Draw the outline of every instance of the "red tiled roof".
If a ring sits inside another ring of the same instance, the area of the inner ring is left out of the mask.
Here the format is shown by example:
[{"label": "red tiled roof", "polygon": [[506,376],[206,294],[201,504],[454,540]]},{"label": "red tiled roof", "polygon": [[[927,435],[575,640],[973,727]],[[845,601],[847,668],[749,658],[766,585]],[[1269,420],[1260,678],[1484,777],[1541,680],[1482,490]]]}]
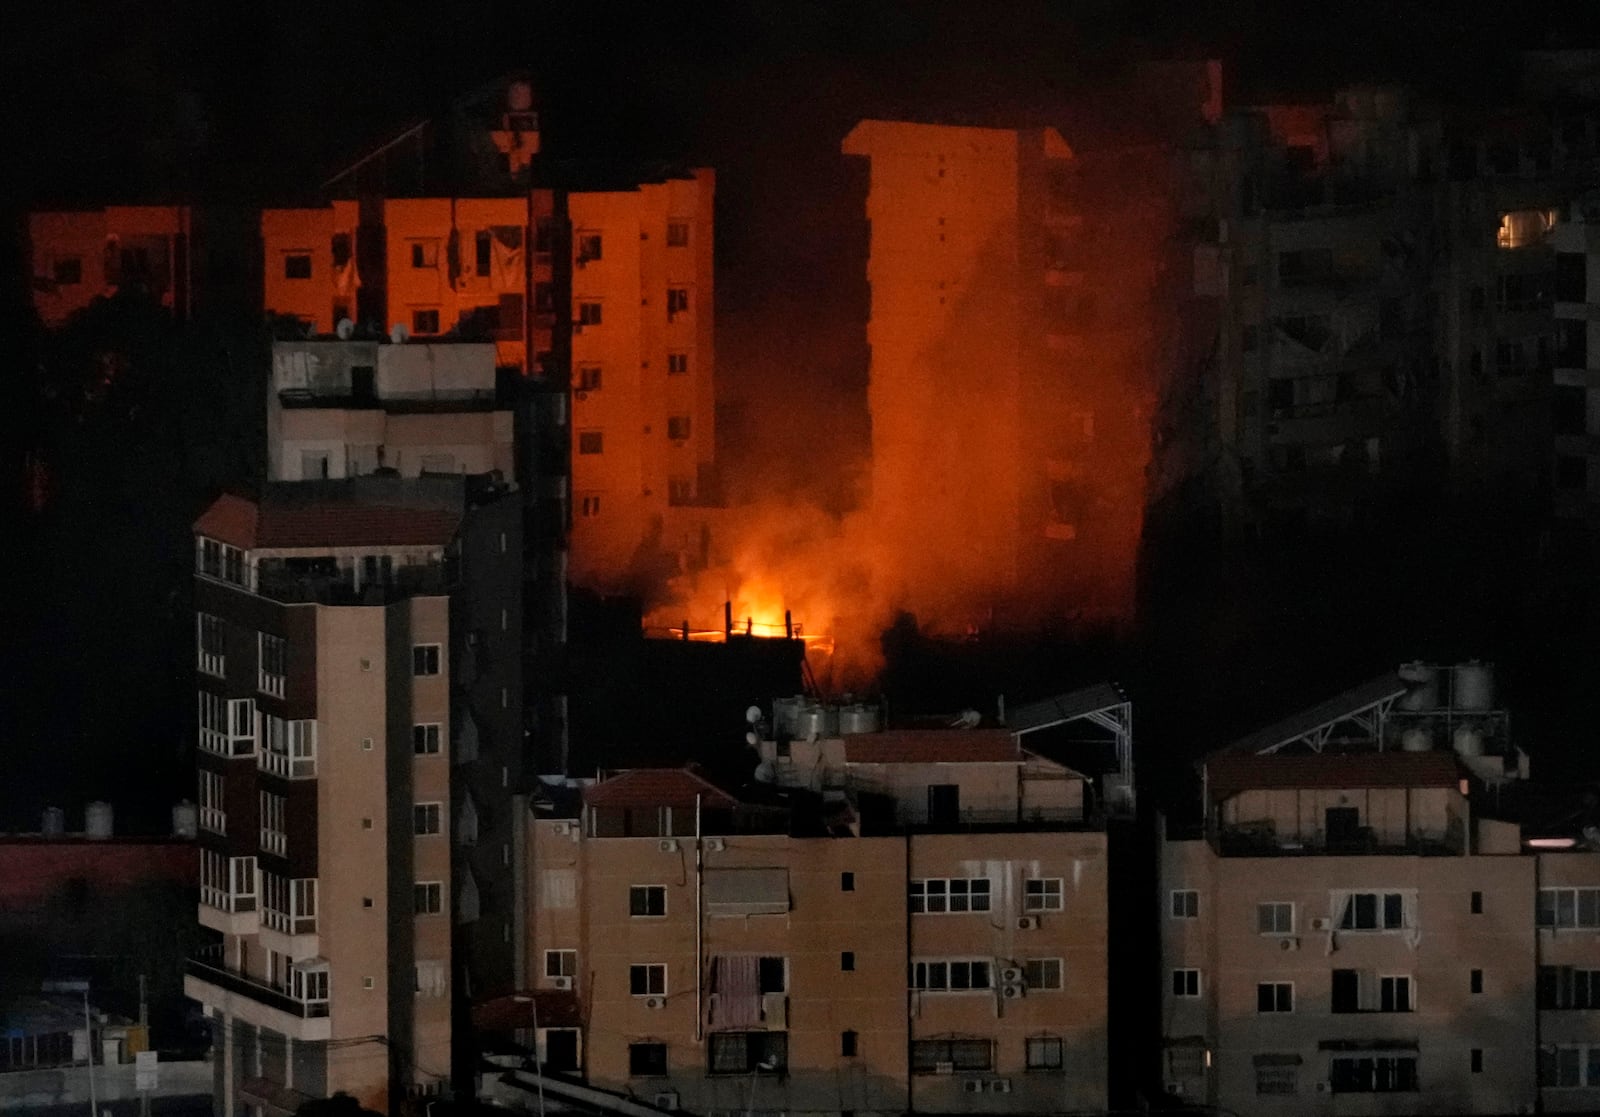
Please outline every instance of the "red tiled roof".
[{"label": "red tiled roof", "polygon": [[845,758],[848,763],[865,764],[913,763],[1017,763],[1023,758],[1012,732],[1005,729],[940,729],[887,731],[845,737]]},{"label": "red tiled roof", "polygon": [[400,545],[445,545],[454,538],[462,515],[452,509],[352,504],[332,501],[300,506],[264,506],[227,494],[219,498],[194,525],[194,532],[243,549],[395,546]]},{"label": "red tiled roof", "polygon": [[645,768],[625,771],[587,789],[584,794],[584,802],[591,807],[631,809],[645,809],[653,807],[694,807],[698,795],[702,808],[731,809],[737,805],[737,800],[688,768]]},{"label": "red tiled roof", "polygon": [[242,549],[249,549],[255,545],[259,508],[254,502],[232,494],[225,493],[214,501],[193,526],[193,532]]},{"label": "red tiled roof", "polygon": [[1246,790],[1393,788],[1416,787],[1456,787],[1460,776],[1456,757],[1445,750],[1417,753],[1389,752],[1275,755],[1218,754],[1204,761],[1209,796],[1217,801]]},{"label": "red tiled roof", "polygon": [[568,1028],[582,1026],[581,1010],[576,994],[570,991],[542,990],[501,996],[471,1006],[471,1016],[473,1028],[485,1031],[507,1031],[537,1026],[541,1028],[554,1027]]}]

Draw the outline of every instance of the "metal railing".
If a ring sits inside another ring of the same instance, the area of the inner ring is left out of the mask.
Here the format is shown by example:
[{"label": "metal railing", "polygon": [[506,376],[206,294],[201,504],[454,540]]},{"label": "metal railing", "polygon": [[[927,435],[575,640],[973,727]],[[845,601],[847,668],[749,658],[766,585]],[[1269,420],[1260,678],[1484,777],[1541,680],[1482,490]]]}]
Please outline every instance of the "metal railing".
[{"label": "metal railing", "polygon": [[188,974],[233,993],[238,994],[302,1019],[322,1018],[329,1015],[328,1001],[302,1002],[284,992],[254,978],[222,967],[220,958],[206,952],[186,960],[185,969]]}]

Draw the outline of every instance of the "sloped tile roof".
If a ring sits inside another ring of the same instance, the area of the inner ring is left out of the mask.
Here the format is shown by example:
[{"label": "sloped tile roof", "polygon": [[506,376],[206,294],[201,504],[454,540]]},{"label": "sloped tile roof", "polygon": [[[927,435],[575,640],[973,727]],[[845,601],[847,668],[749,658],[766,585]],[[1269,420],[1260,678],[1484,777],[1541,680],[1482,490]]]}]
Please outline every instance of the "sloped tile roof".
[{"label": "sloped tile roof", "polygon": [[585,790],[584,801],[590,807],[629,809],[645,809],[662,806],[679,808],[694,806],[698,795],[703,809],[731,809],[738,804],[734,798],[689,768],[642,768],[625,771]]},{"label": "sloped tile roof", "polygon": [[217,498],[193,525],[193,532],[241,549],[249,549],[255,545],[259,510],[254,502],[232,494],[225,493]]},{"label": "sloped tile roof", "polygon": [[1011,731],[1006,729],[943,729],[939,730],[893,730],[845,737],[845,758],[849,764],[929,763],[1014,763],[1022,761],[1022,754]]},{"label": "sloped tile roof", "polygon": [[462,518],[459,509],[358,504],[331,500],[325,503],[259,504],[225,493],[195,522],[194,532],[246,550],[426,545],[445,546],[455,537]]}]

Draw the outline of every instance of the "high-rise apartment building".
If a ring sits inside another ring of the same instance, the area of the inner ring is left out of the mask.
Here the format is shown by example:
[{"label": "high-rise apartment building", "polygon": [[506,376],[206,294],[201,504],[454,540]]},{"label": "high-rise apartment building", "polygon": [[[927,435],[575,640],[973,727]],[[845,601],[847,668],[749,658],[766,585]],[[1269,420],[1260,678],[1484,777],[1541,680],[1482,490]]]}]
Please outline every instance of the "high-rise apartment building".
[{"label": "high-rise apartment building", "polygon": [[214,1022],[219,1110],[228,1117],[344,1091],[382,1112],[408,1094],[441,1092],[452,1080],[453,1003],[520,985],[521,896],[515,880],[522,833],[513,799],[523,779],[520,673],[520,504],[500,485],[478,478],[370,478],[268,486],[258,500],[223,495],[196,523],[197,755],[201,852],[200,921],[216,940],[189,968],[184,987]]},{"label": "high-rise apartment building", "polygon": [[1600,869],[1583,813],[1565,808],[1544,819],[1528,808],[1528,757],[1510,741],[1508,714],[1495,703],[1491,668],[1475,663],[1443,668],[1410,664],[1254,734],[1202,761],[1203,825],[1194,833],[1169,830],[1161,844],[1164,1078],[1170,1093],[1239,1114],[1588,1112],[1600,1096],[1600,1077],[1588,1061],[1597,1041],[1590,978],[1600,964],[1593,931],[1600,923]]}]

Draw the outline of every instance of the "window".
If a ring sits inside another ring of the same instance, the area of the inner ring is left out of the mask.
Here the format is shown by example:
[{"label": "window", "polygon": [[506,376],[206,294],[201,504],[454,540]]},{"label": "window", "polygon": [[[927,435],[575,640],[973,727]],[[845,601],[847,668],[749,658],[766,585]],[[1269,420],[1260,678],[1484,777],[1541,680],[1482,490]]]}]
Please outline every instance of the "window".
[{"label": "window", "polygon": [[712,1033],[708,1038],[707,1049],[708,1073],[748,1075],[765,1074],[783,1074],[787,1068],[787,1033],[780,1031],[766,1032],[726,1032]]},{"label": "window", "polygon": [[842,972],[853,972],[855,968],[855,955],[853,951],[845,951],[840,953],[840,968]]},{"label": "window", "polygon": [[1356,892],[1342,897],[1342,913],[1337,924],[1340,930],[1372,930],[1385,931],[1402,929],[1414,925],[1407,917],[1407,896],[1399,892]]},{"label": "window", "polygon": [[668,247],[687,247],[689,243],[689,224],[685,221],[669,221],[667,225],[666,242]]},{"label": "window", "polygon": [[429,268],[437,268],[438,262],[438,242],[434,240],[415,240],[410,243],[411,266],[416,269]]},{"label": "window", "polygon": [[412,667],[414,676],[435,676],[440,674],[440,644],[423,644],[413,646]]},{"label": "window", "polygon": [[264,871],[260,874],[261,880],[263,923],[269,928],[284,934],[311,934],[317,931],[317,880],[313,878],[290,879],[274,873]]},{"label": "window", "polygon": [[414,834],[419,836],[438,835],[442,830],[442,804],[437,802],[415,803],[413,810]]},{"label": "window", "polygon": [[258,633],[258,691],[280,698],[284,697],[286,682],[286,641],[282,638],[264,633]]},{"label": "window", "polygon": [[678,478],[669,478],[668,487],[668,505],[679,506],[694,504],[695,494],[695,483],[692,479]]},{"label": "window", "polygon": [[559,950],[545,950],[544,955],[544,971],[546,977],[564,977],[571,978],[577,976],[577,950],[561,949]]},{"label": "window", "polygon": [[599,494],[584,494],[578,499],[580,518],[595,518],[601,513],[602,499]]},{"label": "window", "polygon": [[1413,1055],[1396,1056],[1336,1056],[1330,1060],[1330,1088],[1336,1093],[1396,1092],[1415,1092],[1419,1090],[1417,1070],[1417,1057]]},{"label": "window", "polygon": [[1267,982],[1257,984],[1257,1012],[1262,1014],[1271,1013],[1293,1013],[1294,996],[1293,991],[1293,984],[1288,982]]},{"label": "window", "polygon": [[1298,1093],[1299,1056],[1257,1056],[1255,1065],[1256,1091],[1257,1095],[1294,1095]]},{"label": "window", "polygon": [[603,256],[603,241],[601,233],[589,232],[579,232],[575,238],[577,253],[577,263],[581,265],[589,262],[602,260]]},{"label": "window", "polygon": [[53,273],[54,281],[57,286],[76,286],[82,282],[82,261],[80,257],[61,257],[54,261]]},{"label": "window", "polygon": [[261,714],[260,719],[260,747],[257,754],[258,766],[262,771],[287,779],[315,778],[316,773],[316,755],[317,723],[312,720],[286,720],[270,714]]},{"label": "window", "polygon": [[579,304],[579,313],[577,322],[578,326],[587,327],[596,326],[602,324],[602,304],[594,301],[584,301]]},{"label": "window", "polygon": [[1061,878],[1032,878],[1025,880],[1024,899],[1024,911],[1032,913],[1051,911],[1061,911],[1063,907],[1063,882]]},{"label": "window", "polygon": [[437,915],[443,911],[443,882],[415,882],[414,887],[414,913],[418,915]]},{"label": "window", "polygon": [[1600,1086],[1600,1045],[1561,1045],[1540,1048],[1538,1054],[1539,1085],[1549,1088],[1573,1088],[1589,1086]]},{"label": "window", "polygon": [[294,252],[284,254],[284,278],[294,280],[307,280],[312,278],[312,259],[310,253]]},{"label": "window", "polygon": [[846,871],[840,873],[840,890],[846,892],[854,891],[855,887],[855,876],[853,872]]},{"label": "window", "polygon": [[629,1075],[635,1077],[659,1077],[667,1075],[667,1046],[663,1043],[634,1043],[629,1045]]},{"label": "window", "polygon": [[1543,928],[1559,929],[1570,928],[1600,928],[1600,888],[1541,888],[1539,892],[1536,908],[1536,926]]},{"label": "window", "polygon": [[579,368],[575,386],[575,390],[583,392],[591,392],[600,390],[602,383],[602,368],[595,366],[584,366]]},{"label": "window", "polygon": [[292,967],[290,973],[290,996],[310,1006],[320,1006],[320,1013],[313,1010],[312,1015],[326,1015],[329,996],[329,973],[325,965],[315,968]]},{"label": "window", "polygon": [[668,363],[667,370],[669,375],[683,375],[689,372],[689,361],[688,354],[684,352],[673,352],[668,354]]},{"label": "window", "polygon": [[1539,966],[1537,978],[1537,1003],[1540,1010],[1600,1010],[1600,970],[1582,969],[1566,966]]},{"label": "window", "polygon": [[858,1053],[858,1034],[852,1030],[846,1030],[841,1033],[840,1052],[842,1057],[855,1057]]},{"label": "window", "polygon": [[1292,902],[1264,902],[1258,904],[1258,933],[1268,935],[1289,935],[1294,933],[1294,906]]},{"label": "window", "polygon": [[474,237],[474,274],[479,277],[487,277],[491,275],[493,248],[493,235],[491,230],[476,230]]},{"label": "window", "polygon": [[1025,1040],[1025,1048],[1026,1070],[1031,1071],[1058,1071],[1064,1068],[1064,1041],[1058,1037],[1030,1037]]},{"label": "window", "polygon": [[598,455],[603,453],[603,432],[595,430],[579,431],[579,454],[584,455]]},{"label": "window", "polygon": [[286,817],[287,797],[262,790],[259,794],[260,818],[259,844],[263,851],[281,857],[286,856]]},{"label": "window", "polygon": [[437,755],[441,748],[441,726],[437,724],[430,723],[413,725],[413,747],[414,755]]},{"label": "window", "polygon": [[448,966],[443,960],[420,960],[415,963],[415,990],[418,995],[429,997],[445,997],[448,991]]},{"label": "window", "polygon": [[1192,968],[1172,969],[1171,978],[1172,996],[1182,998],[1192,998],[1201,996],[1201,970]]},{"label": "window", "polygon": [[629,914],[633,917],[661,917],[666,915],[666,886],[654,885],[629,886]]},{"label": "window", "polygon": [[1483,914],[1483,895],[1482,891],[1474,891],[1471,893],[1470,906],[1471,914]]},{"label": "window", "polygon": [[1471,1073],[1482,1073],[1483,1069],[1483,1050],[1475,1048],[1470,1050],[1470,1069]]},{"label": "window", "polygon": [[667,292],[667,317],[669,322],[673,321],[681,314],[687,313],[689,306],[689,293],[687,288],[669,288]]},{"label": "window", "polygon": [[253,699],[226,699],[202,690],[199,694],[199,744],[202,749],[230,757],[248,757],[256,752],[255,708]]},{"label": "window", "polygon": [[1060,990],[1063,986],[1063,964],[1060,958],[1024,960],[1023,966],[1025,986],[1031,991],[1044,990]]},{"label": "window", "polygon": [[436,308],[414,308],[412,314],[412,333],[418,335],[433,335],[440,333],[440,311]]},{"label": "window", "polygon": [[1170,893],[1170,913],[1172,919],[1193,919],[1198,918],[1199,894],[1197,890],[1175,890]]},{"label": "window", "polygon": [[940,992],[983,990],[991,988],[992,967],[988,959],[978,960],[938,960],[913,962],[910,966],[910,985],[913,990]]},{"label": "window", "polygon": [[222,618],[204,613],[198,613],[197,620],[198,669],[205,673],[220,677],[225,674],[225,630]]},{"label": "window", "polygon": [[667,435],[670,440],[679,441],[687,440],[690,435],[690,418],[686,416],[669,416],[667,423]]},{"label": "window", "polygon": [[634,964],[629,967],[630,994],[637,997],[656,996],[665,996],[667,968],[665,964]]},{"label": "window", "polygon": [[993,1065],[992,1042],[986,1039],[942,1039],[938,1040],[913,1040],[911,1053],[912,1071],[917,1074],[931,1074],[943,1071],[959,1072],[990,1071]]},{"label": "window", "polygon": [[230,857],[208,850],[201,850],[201,902],[216,909],[232,912],[248,912],[256,910],[257,866],[255,857]]},{"label": "window", "polygon": [[1471,969],[1469,977],[1469,992],[1472,994],[1482,994],[1484,985],[1484,971],[1481,969]]},{"label": "window", "polygon": [[219,834],[226,834],[226,824],[224,782],[224,777],[220,774],[201,769],[199,773],[199,824],[201,828]]},{"label": "window", "polygon": [[909,912],[934,914],[947,913],[986,912],[990,910],[991,892],[988,878],[932,878],[909,881]]}]

